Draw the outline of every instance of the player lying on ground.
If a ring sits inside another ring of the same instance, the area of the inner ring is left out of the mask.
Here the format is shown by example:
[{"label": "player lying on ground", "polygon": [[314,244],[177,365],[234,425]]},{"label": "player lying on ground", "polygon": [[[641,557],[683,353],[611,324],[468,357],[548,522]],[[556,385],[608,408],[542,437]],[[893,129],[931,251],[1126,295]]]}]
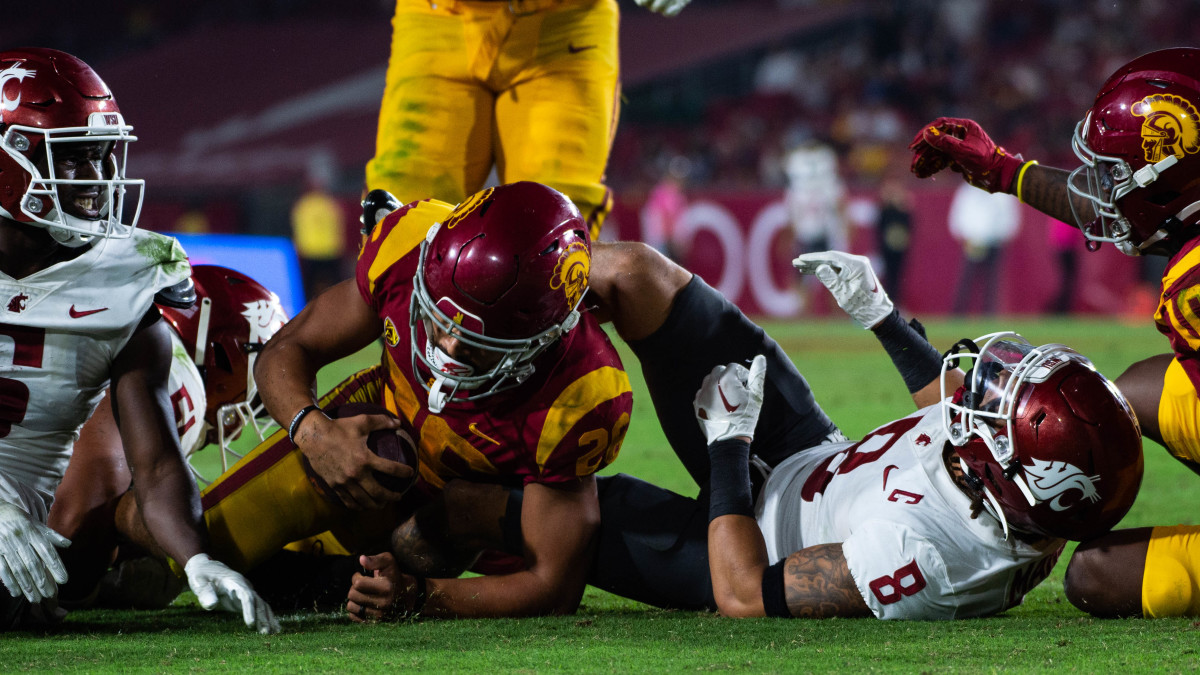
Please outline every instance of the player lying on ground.
[{"label": "player lying on ground", "polygon": [[[1071,143],[1083,164],[1073,171],[1042,166],[998,147],[976,121],[942,117],[922,127],[910,147],[914,153],[912,171],[927,178],[948,167],[981,190],[1010,193],[1048,215],[1079,227],[1092,250],[1107,241],[1128,255],[1160,255],[1168,257],[1155,321],[1160,332],[1168,337],[1173,353],[1154,356],[1131,365],[1115,382],[1130,402],[1147,436],[1161,443],[1179,460],[1200,474],[1200,341],[1195,307],[1200,247],[1200,48],[1171,48],[1143,55],[1120,67],[1101,87],[1093,104],[1077,127]],[[1099,616],[1200,616],[1200,526],[1175,526],[1119,531],[1077,547],[1065,579],[1068,598],[1079,608]]]},{"label": "player lying on ground", "polygon": [[[598,478],[601,524],[588,582],[611,592],[662,607],[718,609],[726,615],[946,619],[985,616],[1013,607],[1052,570],[1066,539],[1083,539],[1108,530],[1133,504],[1142,469],[1138,425],[1122,396],[1084,357],[1061,345],[1033,346],[1012,333],[963,342],[945,360],[895,311],[864,258],[833,252],[801,256],[796,265],[817,275],[859,324],[874,331],[892,357],[921,410],[877,429],[858,442],[848,442],[816,403],[807,383],[775,342],[706,283],[642,244],[596,244],[592,280],[598,316],[608,318],[637,355],[666,438],[701,490],[693,500],[623,474]],[[413,580],[399,569],[410,562],[387,555],[370,559],[372,575],[355,575],[347,607],[370,618],[387,618],[412,605]],[[498,505],[519,496],[485,486],[474,486],[469,503]],[[957,363],[971,363],[964,380]]]}]

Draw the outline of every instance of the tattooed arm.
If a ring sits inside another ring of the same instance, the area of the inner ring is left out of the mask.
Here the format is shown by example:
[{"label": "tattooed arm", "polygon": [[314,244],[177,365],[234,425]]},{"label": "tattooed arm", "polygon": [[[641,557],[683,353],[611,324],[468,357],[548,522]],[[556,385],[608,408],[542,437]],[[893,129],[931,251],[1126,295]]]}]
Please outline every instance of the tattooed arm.
[{"label": "tattooed arm", "polygon": [[[714,595],[721,614],[736,617],[766,617],[763,596],[763,578],[768,566],[766,547],[756,521],[751,517],[740,515],[727,515],[713,519],[709,526],[708,548]],[[850,574],[840,544],[824,544],[793,552],[785,561],[783,573],[784,596],[790,616],[805,618],[864,617],[872,615]]]}]

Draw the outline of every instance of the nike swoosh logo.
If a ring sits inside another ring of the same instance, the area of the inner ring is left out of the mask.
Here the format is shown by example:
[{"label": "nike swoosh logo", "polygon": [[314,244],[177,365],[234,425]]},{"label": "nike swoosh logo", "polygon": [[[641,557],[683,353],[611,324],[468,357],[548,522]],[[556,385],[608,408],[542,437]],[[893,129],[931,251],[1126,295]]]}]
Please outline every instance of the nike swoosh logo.
[{"label": "nike swoosh logo", "polygon": [[727,412],[733,412],[739,409],[741,405],[731,405],[728,401],[723,392],[719,384],[718,387],[718,392],[722,402]]},{"label": "nike swoosh logo", "polygon": [[572,54],[576,54],[585,51],[597,48],[598,45],[592,45],[578,46],[578,47],[571,43],[568,43],[568,52]]},{"label": "nike swoosh logo", "polygon": [[473,422],[468,425],[469,431],[481,438],[494,444],[498,446],[502,444],[498,441],[485,434],[477,428],[477,424]]},{"label": "nike swoosh logo", "polygon": [[69,309],[69,316],[72,318],[80,318],[108,310],[109,308],[106,307],[97,309],[81,311],[77,310],[73,304]]},{"label": "nike swoosh logo", "polygon": [[883,472],[883,488],[886,492],[886,485],[888,480],[889,474],[891,470],[899,468],[898,465],[888,465]]}]

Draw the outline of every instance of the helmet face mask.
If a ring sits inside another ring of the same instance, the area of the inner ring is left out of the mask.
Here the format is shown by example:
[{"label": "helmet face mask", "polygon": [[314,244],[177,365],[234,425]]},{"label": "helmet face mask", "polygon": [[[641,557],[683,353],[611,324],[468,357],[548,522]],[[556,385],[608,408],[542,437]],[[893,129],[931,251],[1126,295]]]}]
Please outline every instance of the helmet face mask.
[{"label": "helmet face mask", "polygon": [[1200,49],[1177,48],[1148,53],[1119,68],[1101,88],[1091,108],[1075,129],[1071,145],[1083,164],[1071,173],[1068,181],[1073,211],[1080,198],[1091,204],[1094,213],[1085,216],[1076,211],[1076,221],[1093,248],[1101,242],[1111,242],[1126,254],[1173,252],[1198,233],[1195,228],[1200,219],[1200,187],[1193,179],[1200,170]]},{"label": "helmet face mask", "polygon": [[[74,248],[102,238],[129,238],[141,213],[145,181],[125,177],[128,144],[136,140],[130,125],[126,124],[105,84],[86,64],[65,53],[44,49],[0,51],[0,188],[0,217],[47,229],[56,242]],[[86,164],[95,164],[95,169],[75,171]]]},{"label": "helmet face mask", "polygon": [[574,205],[559,192],[538,183],[522,182],[487,189],[468,198],[441,223],[432,227],[421,247],[410,307],[409,325],[414,372],[428,393],[428,407],[435,414],[450,402],[475,401],[517,387],[534,373],[538,359],[579,323],[578,307],[586,291],[591,249],[586,226]]},{"label": "helmet face mask", "polygon": [[[963,340],[944,358],[941,381],[943,398],[941,409],[943,426],[961,461],[968,482],[983,498],[986,509],[1002,524],[1006,537],[1010,528],[1029,534],[1079,540],[1106,531],[1118,522],[1132,505],[1142,474],[1141,438],[1136,419],[1121,393],[1081,355],[1062,345],[1052,344],[1035,347],[1014,333],[993,333],[974,341]],[[961,389],[948,393],[947,376],[963,359],[973,362]]]}]

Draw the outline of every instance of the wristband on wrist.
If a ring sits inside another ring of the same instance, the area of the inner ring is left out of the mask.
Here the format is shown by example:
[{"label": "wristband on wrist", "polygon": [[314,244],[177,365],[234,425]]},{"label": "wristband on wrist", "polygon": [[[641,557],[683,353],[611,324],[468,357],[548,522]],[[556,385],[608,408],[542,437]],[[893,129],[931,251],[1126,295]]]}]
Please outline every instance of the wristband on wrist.
[{"label": "wristband on wrist", "polygon": [[889,316],[872,329],[904,380],[910,394],[915,393],[941,375],[942,357],[924,337],[923,327],[917,322],[905,323],[896,309]]},{"label": "wristband on wrist", "polygon": [[749,444],[740,439],[728,439],[716,442],[709,446],[710,467],[709,488],[710,492],[709,521],[725,515],[741,515],[753,517],[754,513],[753,500],[749,468]]},{"label": "wristband on wrist", "polygon": [[309,413],[322,409],[318,406],[313,404],[304,407],[295,414],[288,427],[288,439],[296,446],[296,440],[295,435],[300,423]]},{"label": "wristband on wrist", "polygon": [[767,617],[791,618],[792,615],[786,601],[786,593],[784,579],[784,567],[786,562],[786,558],[768,567],[764,571],[762,583],[762,596],[765,613]]},{"label": "wristband on wrist", "polygon": [[1015,193],[1018,201],[1024,203],[1022,197],[1022,186],[1024,175],[1030,166],[1038,164],[1037,160],[1030,160],[1022,165],[1018,173],[1016,184],[1016,189]]}]

